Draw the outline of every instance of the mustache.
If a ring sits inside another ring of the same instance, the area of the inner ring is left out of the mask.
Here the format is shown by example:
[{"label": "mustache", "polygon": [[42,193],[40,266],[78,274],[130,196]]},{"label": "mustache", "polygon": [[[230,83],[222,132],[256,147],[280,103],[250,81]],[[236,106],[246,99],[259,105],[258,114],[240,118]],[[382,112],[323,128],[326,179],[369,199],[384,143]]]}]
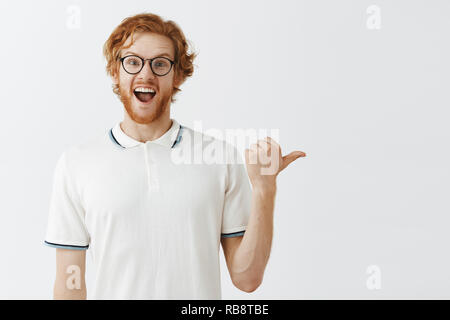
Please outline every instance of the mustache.
[{"label": "mustache", "polygon": [[154,87],[158,89],[157,85],[152,83],[137,82],[131,87],[135,87],[140,85],[145,86],[150,86]]}]

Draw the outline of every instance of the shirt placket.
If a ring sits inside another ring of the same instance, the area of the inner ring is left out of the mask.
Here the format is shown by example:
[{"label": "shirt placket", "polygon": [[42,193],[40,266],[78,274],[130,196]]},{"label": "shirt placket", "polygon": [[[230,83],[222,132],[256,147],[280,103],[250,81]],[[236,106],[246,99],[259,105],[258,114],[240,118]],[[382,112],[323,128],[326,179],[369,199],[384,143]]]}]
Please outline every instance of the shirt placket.
[{"label": "shirt placket", "polygon": [[146,143],[143,145],[144,149],[145,164],[146,166],[147,180],[149,192],[155,192],[159,190],[159,182],[158,177],[157,164],[153,156],[152,155],[151,148],[151,144],[150,143]]}]

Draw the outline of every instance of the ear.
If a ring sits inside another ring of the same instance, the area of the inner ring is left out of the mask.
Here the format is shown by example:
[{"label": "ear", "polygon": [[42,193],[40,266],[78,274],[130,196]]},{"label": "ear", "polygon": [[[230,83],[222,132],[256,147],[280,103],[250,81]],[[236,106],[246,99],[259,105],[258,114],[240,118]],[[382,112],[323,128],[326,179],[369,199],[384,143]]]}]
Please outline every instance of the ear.
[{"label": "ear", "polygon": [[120,84],[119,83],[119,72],[114,72],[111,76],[113,84],[116,85]]},{"label": "ear", "polygon": [[119,78],[120,70],[119,66],[116,65],[114,70],[113,71],[111,76],[113,83],[114,84],[118,85],[119,81]]},{"label": "ear", "polygon": [[173,86],[178,88],[182,83],[181,83],[180,79],[177,75],[177,74],[174,75]]}]

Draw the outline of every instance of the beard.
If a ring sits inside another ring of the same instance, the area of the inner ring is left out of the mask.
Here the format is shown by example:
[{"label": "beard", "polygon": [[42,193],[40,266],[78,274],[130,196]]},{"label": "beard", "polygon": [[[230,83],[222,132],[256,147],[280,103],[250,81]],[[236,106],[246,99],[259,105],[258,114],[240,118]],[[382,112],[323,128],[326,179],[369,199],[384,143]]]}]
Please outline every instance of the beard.
[{"label": "beard", "polygon": [[171,88],[169,92],[164,92],[160,91],[153,99],[150,105],[145,108],[140,108],[139,106],[140,102],[135,96],[133,91],[130,92],[121,86],[119,82],[119,87],[120,99],[124,106],[128,114],[133,121],[140,124],[148,124],[160,118],[166,111],[172,96],[173,92],[173,88]]}]

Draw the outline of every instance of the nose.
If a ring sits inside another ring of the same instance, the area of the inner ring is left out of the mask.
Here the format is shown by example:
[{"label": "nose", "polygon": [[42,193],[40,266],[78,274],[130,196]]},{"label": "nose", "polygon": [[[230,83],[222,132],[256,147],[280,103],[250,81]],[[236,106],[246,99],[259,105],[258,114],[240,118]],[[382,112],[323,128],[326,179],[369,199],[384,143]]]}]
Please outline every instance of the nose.
[{"label": "nose", "polygon": [[151,71],[150,61],[148,60],[144,62],[144,65],[142,69],[138,74],[138,78],[143,80],[145,81],[149,79],[153,79],[156,77],[152,70]]}]

